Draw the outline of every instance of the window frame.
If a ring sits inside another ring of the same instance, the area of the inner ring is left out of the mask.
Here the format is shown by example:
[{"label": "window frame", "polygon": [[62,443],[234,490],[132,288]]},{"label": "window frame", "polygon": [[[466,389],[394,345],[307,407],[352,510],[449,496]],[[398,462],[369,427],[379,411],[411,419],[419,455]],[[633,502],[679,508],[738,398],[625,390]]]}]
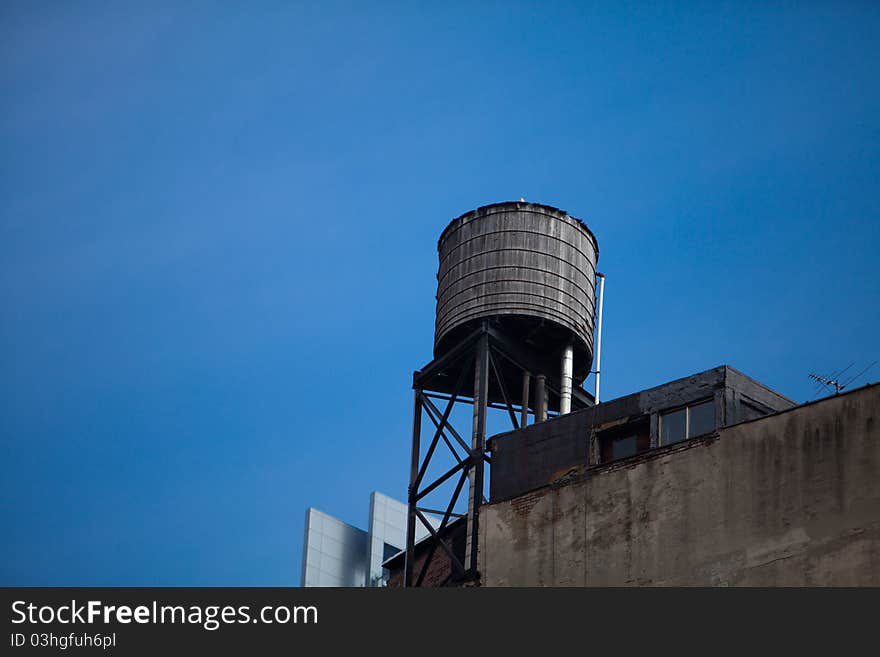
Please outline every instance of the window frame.
[{"label": "window frame", "polygon": [[[595,434],[597,454],[597,464],[606,464],[632,457],[651,450],[650,428],[651,424],[649,413],[629,420],[619,425],[608,427],[599,431]],[[632,454],[625,456],[613,457],[613,443],[631,437],[635,439],[635,450]],[[606,445],[607,446],[610,458],[605,458]]]},{"label": "window frame", "polygon": [[[714,396],[694,401],[687,404],[669,408],[659,412],[658,417],[658,447],[677,444],[683,442],[705,435],[716,429],[715,421],[710,431],[691,436],[691,408],[706,404],[712,404],[713,415],[715,411]],[[663,438],[663,422],[664,416],[681,411],[685,410],[685,433],[682,439],[666,443],[662,442]]]}]

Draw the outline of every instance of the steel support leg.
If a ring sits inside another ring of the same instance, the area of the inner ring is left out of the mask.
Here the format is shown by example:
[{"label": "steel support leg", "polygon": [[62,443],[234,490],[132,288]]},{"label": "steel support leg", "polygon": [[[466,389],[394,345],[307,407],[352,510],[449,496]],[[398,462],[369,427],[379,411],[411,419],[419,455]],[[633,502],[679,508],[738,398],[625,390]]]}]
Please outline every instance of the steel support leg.
[{"label": "steel support leg", "polygon": [[488,400],[489,350],[488,334],[484,333],[477,344],[474,390],[472,445],[471,454],[471,468],[469,474],[469,488],[466,548],[464,566],[475,576],[477,568],[479,521],[479,512],[483,497],[483,483],[486,422],[486,412]]},{"label": "steel support leg", "polygon": [[404,580],[404,586],[409,587],[413,585],[413,577],[415,533],[417,518],[417,484],[419,473],[420,445],[422,405],[421,390],[415,389],[414,396],[411,465],[410,483],[408,491],[408,510]]}]

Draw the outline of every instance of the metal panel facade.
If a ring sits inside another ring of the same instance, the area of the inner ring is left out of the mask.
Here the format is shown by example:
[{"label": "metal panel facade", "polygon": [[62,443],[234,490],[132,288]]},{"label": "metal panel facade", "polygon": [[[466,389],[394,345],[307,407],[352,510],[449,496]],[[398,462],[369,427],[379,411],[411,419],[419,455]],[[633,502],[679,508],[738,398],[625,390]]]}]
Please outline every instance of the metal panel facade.
[{"label": "metal panel facade", "polygon": [[[366,587],[384,586],[386,577],[382,564],[392,554],[403,550],[406,542],[406,527],[407,505],[379,492],[372,492],[370,500],[369,530],[365,531],[313,508],[308,508],[306,514],[301,586],[312,587]],[[428,533],[424,527],[418,527],[415,540],[422,540]]]},{"label": "metal panel facade", "polygon": [[302,579],[303,586],[327,587],[359,587],[364,585],[367,569],[367,532],[361,530],[310,507],[306,513],[306,523]]}]

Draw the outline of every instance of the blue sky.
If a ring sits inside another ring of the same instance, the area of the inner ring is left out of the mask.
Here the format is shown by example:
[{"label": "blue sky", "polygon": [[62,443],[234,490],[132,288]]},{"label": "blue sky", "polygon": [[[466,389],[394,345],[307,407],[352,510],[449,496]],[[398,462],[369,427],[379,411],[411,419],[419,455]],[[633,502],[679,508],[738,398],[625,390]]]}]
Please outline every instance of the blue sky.
[{"label": "blue sky", "polygon": [[[880,11],[874,3],[443,3],[212,3],[6,2],[0,10],[0,135],[3,141],[0,182],[0,585],[298,585],[304,510],[311,505],[356,524],[365,525],[370,490],[405,497],[411,416],[411,372],[431,358],[437,236],[450,219],[481,204],[519,198],[559,206],[589,223],[600,244],[600,268],[607,276],[603,354],[603,398],[615,397],[727,362],[800,402],[815,396],[810,371],[857,370],[878,359],[880,214]],[[880,379],[880,365],[856,383]]]}]

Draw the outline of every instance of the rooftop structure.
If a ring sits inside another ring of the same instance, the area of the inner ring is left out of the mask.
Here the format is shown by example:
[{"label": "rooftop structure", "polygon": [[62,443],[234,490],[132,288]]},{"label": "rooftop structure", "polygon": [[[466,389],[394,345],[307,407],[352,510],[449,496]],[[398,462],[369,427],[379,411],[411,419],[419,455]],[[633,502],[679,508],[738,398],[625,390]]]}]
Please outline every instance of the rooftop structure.
[{"label": "rooftop structure", "polygon": [[713,432],[723,427],[793,407],[796,403],[728,365],[719,367],[587,408],[556,419],[492,437],[487,443],[493,462],[490,490],[490,500],[507,499],[554,481],[575,467],[605,463]]},{"label": "rooftop structure", "polygon": [[[392,586],[638,584],[787,584],[880,582],[880,388],[874,386],[804,407],[726,365],[600,404],[598,370],[595,397],[579,387],[593,367],[593,308],[600,310],[596,340],[598,369],[604,275],[597,272],[598,242],[585,224],[555,207],[521,201],[484,206],[455,218],[440,235],[434,359],[413,374],[414,403],[406,550],[386,561]],[[471,405],[466,432],[455,428],[457,404]],[[489,427],[492,414],[509,421],[510,431]],[[462,514],[458,498],[466,490],[467,509]],[[453,457],[438,469],[438,453]],[[423,540],[416,537],[419,527],[429,531]]]},{"label": "rooftop structure", "polygon": [[[599,405],[592,409],[493,437],[492,499],[482,506],[477,581],[482,586],[608,586],[663,585],[830,586],[880,586],[880,383],[798,406],[732,369],[725,366]],[[678,419],[675,440],[663,441],[662,422],[667,409],[692,399],[719,399],[723,408],[714,428],[696,435],[681,434]],[[647,415],[649,419],[657,413],[658,443],[632,453],[602,458],[603,433]],[[459,585],[450,556],[423,539],[413,549],[413,567],[425,586]],[[440,536],[454,556],[464,555],[465,522],[463,518],[450,522]],[[404,554],[388,559],[389,586],[404,585]],[[523,477],[531,455],[540,474]],[[786,408],[771,410],[769,402]]]},{"label": "rooftop structure", "polygon": [[[446,531],[459,496],[467,483],[466,537],[463,560],[453,556],[431,528],[434,551],[439,547],[452,561],[457,579],[475,580],[480,507],[485,497],[485,464],[491,457],[486,453],[487,408],[505,409],[514,428],[527,424],[530,416],[541,422],[554,413],[562,414],[592,405],[593,399],[579,387],[591,370],[598,242],[584,223],[555,207],[521,201],[484,206],[453,219],[440,236],[434,359],[413,374],[414,403],[405,578],[407,585],[418,585],[412,570],[417,526],[432,528],[428,515],[439,519],[439,532]],[[469,442],[452,426],[452,409],[458,403],[471,404],[473,410]],[[456,464],[437,478],[428,477],[441,437]],[[427,418],[436,429],[422,458],[422,420]],[[432,507],[425,505],[429,494],[441,501]],[[447,485],[453,489],[449,495],[439,496],[439,489]],[[446,409],[441,412],[434,400],[445,402]]]},{"label": "rooftop structure", "polygon": [[[598,244],[594,235],[583,222],[552,206],[522,202],[506,202],[484,206],[459,216],[444,229],[438,242],[439,259],[435,341],[435,357],[442,357],[478,328],[482,320],[491,320],[503,331],[515,337],[544,364],[544,370],[555,373],[559,369],[564,349],[570,346],[573,352],[572,379],[579,386],[590,371],[593,353],[593,321]],[[522,375],[504,363],[503,370],[508,388],[518,391]],[[503,401],[494,384],[489,395],[493,401]],[[463,395],[471,391],[468,381]],[[559,403],[554,395],[550,407]]]}]

